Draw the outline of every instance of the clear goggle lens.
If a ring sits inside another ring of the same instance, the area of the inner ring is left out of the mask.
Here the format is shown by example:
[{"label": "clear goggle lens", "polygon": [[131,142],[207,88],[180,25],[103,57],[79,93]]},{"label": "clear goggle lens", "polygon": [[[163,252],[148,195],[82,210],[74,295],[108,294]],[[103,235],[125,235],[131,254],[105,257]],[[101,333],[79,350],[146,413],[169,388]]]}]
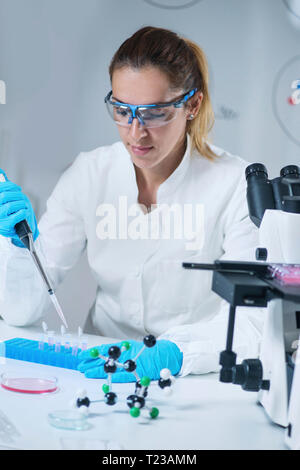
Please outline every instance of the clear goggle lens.
[{"label": "clear goggle lens", "polygon": [[[139,107],[136,111],[135,116],[138,120],[140,124],[148,128],[152,128],[164,126],[172,121],[176,118],[179,109],[172,106],[167,107],[163,107],[147,108]],[[128,106],[115,103],[108,101],[107,100],[106,105],[109,113],[118,126],[130,127],[133,121],[133,115],[132,110]]]}]

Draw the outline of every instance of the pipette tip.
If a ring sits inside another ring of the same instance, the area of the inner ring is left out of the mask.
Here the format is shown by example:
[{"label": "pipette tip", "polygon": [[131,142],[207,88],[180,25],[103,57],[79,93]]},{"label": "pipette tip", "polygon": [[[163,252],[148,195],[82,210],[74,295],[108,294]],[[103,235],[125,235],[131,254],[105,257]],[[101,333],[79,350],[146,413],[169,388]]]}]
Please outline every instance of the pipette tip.
[{"label": "pipette tip", "polygon": [[50,297],[55,308],[57,312],[65,327],[68,328],[68,326],[65,318],[61,308],[60,306],[57,298],[53,291],[51,293],[49,290],[50,296]]}]

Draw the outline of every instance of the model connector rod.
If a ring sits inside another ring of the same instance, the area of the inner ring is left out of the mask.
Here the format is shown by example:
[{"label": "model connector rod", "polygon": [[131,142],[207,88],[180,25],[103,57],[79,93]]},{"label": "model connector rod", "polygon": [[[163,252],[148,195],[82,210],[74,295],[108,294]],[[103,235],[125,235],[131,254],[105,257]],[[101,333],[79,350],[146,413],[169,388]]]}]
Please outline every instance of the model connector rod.
[{"label": "model connector rod", "polygon": [[[68,327],[65,317],[60,306],[56,296],[46,273],[35,250],[33,236],[31,229],[27,221],[25,219],[15,224],[15,229],[18,236],[26,248],[28,249],[35,264],[46,286],[52,302],[55,308],[57,313],[65,326]],[[6,181],[4,174],[0,173],[0,183],[5,183]]]}]

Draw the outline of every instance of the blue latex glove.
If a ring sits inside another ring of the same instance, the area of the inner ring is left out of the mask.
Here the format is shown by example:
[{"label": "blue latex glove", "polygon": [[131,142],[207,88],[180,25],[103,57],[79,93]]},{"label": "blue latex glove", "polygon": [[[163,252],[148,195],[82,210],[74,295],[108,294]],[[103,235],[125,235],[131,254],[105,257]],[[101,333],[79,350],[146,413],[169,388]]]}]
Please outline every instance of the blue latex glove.
[{"label": "blue latex glove", "polygon": [[[146,376],[152,380],[156,380],[160,379],[160,373],[161,369],[167,368],[171,371],[172,375],[178,374],[182,366],[183,354],[175,343],[167,340],[158,340],[154,346],[150,348],[146,348],[137,359],[137,366],[136,371],[140,378]],[[91,349],[80,353],[78,357],[81,361],[78,366],[78,370],[84,373],[87,378],[108,378],[103,367],[105,361],[100,358],[96,359],[91,359],[90,353]],[[131,346],[128,351],[123,351],[117,362],[123,363],[129,359],[134,359],[144,345],[143,341],[128,340]],[[116,372],[112,374],[112,382],[117,383],[134,382],[136,379],[133,373],[129,372],[122,368],[118,368]],[[108,357],[108,350],[112,345],[121,347],[121,341],[120,343],[98,346],[97,349],[101,355]]]},{"label": "blue latex glove", "polygon": [[0,182],[0,235],[7,237],[12,239],[12,243],[20,248],[26,248],[17,235],[14,228],[17,223],[25,219],[27,220],[32,231],[34,240],[38,237],[39,233],[37,223],[33,209],[28,197],[24,194],[19,186],[13,183],[8,180],[4,171],[0,169],[0,174],[5,175],[6,182]]}]

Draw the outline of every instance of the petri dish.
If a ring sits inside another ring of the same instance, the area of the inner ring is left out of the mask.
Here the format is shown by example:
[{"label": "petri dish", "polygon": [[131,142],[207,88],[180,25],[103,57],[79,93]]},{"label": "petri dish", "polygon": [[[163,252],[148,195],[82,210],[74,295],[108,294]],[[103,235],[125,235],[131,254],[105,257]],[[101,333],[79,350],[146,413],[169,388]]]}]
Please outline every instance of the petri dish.
[{"label": "petri dish", "polygon": [[14,392],[32,394],[43,394],[52,393],[58,390],[57,379],[56,377],[44,376],[35,376],[32,374],[27,375],[18,372],[14,373],[5,373],[1,374],[0,378],[1,382],[1,387],[6,390]]},{"label": "petri dish", "polygon": [[75,410],[60,410],[52,412],[48,414],[48,420],[51,425],[57,428],[65,429],[70,430],[79,430],[79,431],[83,430],[90,429],[91,425],[87,420],[87,416],[74,409]]}]

